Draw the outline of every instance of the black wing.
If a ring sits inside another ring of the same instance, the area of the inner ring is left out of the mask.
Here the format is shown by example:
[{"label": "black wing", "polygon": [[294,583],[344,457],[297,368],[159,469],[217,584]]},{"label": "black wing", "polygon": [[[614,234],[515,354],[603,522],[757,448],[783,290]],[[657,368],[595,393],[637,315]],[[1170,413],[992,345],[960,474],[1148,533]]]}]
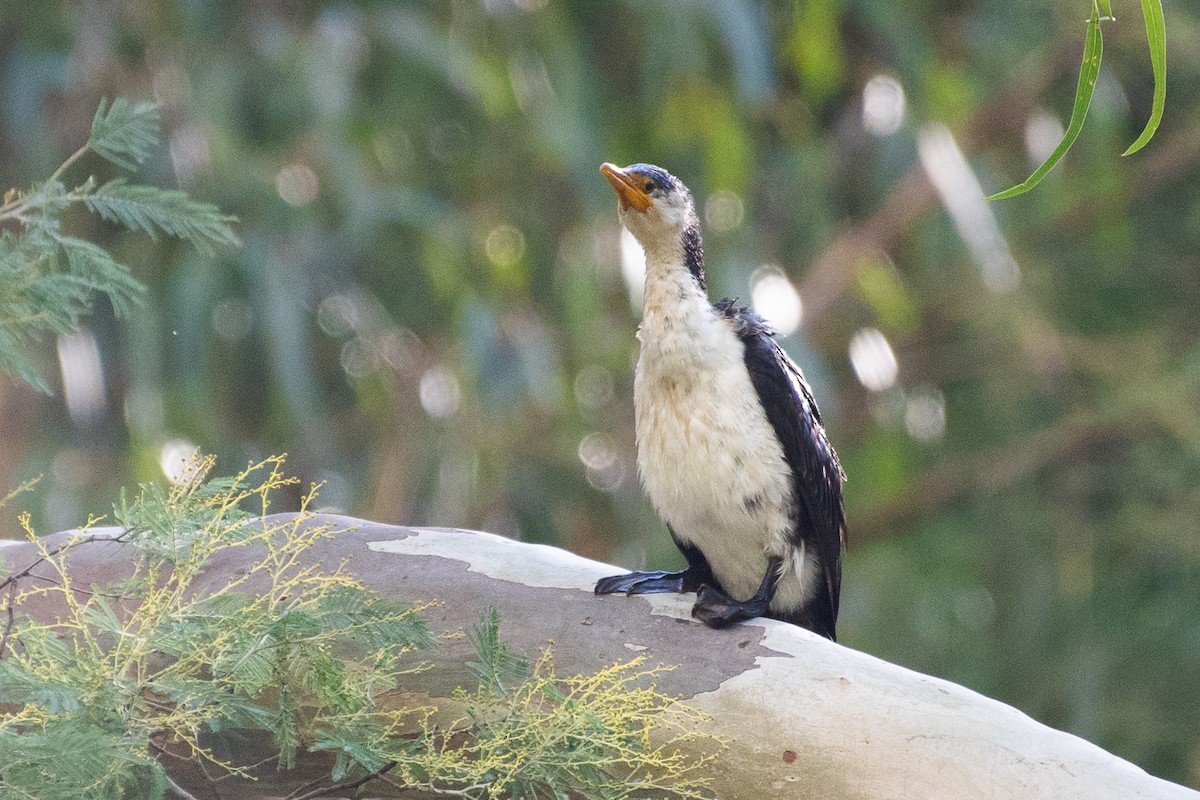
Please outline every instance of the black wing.
[{"label": "black wing", "polygon": [[823,571],[824,585],[792,621],[834,639],[839,603],[841,576],[841,557],[846,535],[842,490],[844,472],[821,424],[819,410],[800,369],[779,346],[773,338],[776,332],[759,316],[746,308],[736,308],[732,299],[716,304],[717,309],[735,324],[735,329],[744,346],[744,361],[755,390],[780,443],[793,476],[793,488],[796,504],[796,541],[816,557]]}]

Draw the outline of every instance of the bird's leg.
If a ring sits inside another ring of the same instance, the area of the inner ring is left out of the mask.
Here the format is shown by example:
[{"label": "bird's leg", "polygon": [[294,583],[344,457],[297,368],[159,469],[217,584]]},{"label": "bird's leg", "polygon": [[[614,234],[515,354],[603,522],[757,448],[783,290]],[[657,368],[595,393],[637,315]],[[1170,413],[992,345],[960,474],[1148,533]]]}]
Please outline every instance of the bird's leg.
[{"label": "bird's leg", "polygon": [[697,601],[692,610],[693,616],[713,628],[723,628],[736,622],[766,615],[775,593],[780,576],[781,558],[770,556],[765,574],[757,591],[752,597],[744,601],[735,600],[722,590],[710,585],[704,585],[699,589]]}]

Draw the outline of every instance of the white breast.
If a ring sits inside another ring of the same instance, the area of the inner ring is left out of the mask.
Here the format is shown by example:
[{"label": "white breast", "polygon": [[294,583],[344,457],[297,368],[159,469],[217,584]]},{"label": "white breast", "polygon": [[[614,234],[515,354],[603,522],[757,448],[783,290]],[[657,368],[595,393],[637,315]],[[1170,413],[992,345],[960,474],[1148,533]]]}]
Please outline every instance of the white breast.
[{"label": "white breast", "polygon": [[813,573],[816,563],[804,564],[804,555],[790,543],[793,504],[789,467],[744,366],[742,345],[728,321],[717,314],[689,275],[676,273],[648,277],[643,324],[640,331],[641,351],[635,378],[635,406],[639,474],[655,509],[679,537],[702,550],[724,588],[737,599],[748,599],[760,585],[770,554],[784,559],[784,569],[773,607],[790,610],[800,605],[808,594],[798,576]]}]

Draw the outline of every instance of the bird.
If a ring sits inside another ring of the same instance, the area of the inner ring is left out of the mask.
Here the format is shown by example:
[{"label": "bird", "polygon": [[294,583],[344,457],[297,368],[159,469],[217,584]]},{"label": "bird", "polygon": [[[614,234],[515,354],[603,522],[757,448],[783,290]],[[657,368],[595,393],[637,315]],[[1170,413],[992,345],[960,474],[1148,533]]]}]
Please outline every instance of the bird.
[{"label": "bird", "polygon": [[682,572],[640,571],[603,578],[595,586],[595,594],[698,593],[691,615],[714,629],[762,616],[798,625],[835,641],[841,584],[841,561],[847,535],[843,499],[845,473],[823,427],[814,395],[802,372],[776,341],[777,332],[760,316],[729,297],[713,304],[707,294],[701,231],[694,198],[681,181],[661,167],[640,162],[623,168],[605,161],[599,170],[617,193],[619,220],[645,250],[646,270],[634,390],[637,467],[643,488],[688,565]]}]

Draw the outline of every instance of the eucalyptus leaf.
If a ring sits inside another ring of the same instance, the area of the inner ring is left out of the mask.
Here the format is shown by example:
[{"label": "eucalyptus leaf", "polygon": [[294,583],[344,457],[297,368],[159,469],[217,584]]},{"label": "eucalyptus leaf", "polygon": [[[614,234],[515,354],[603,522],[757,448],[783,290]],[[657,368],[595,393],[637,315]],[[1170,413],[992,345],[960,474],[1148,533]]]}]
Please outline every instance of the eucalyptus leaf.
[{"label": "eucalyptus leaf", "polygon": [[1165,21],[1161,0],[1142,0],[1141,5],[1151,59],[1154,81],[1154,90],[1151,115],[1140,135],[1122,155],[1127,156],[1140,150],[1152,139],[1160,124],[1165,106],[1166,86],[1166,66]]},{"label": "eucalyptus leaf", "polygon": [[1006,199],[1023,194],[1037,185],[1068,151],[1080,133],[1091,102],[1102,58],[1103,43],[1098,6],[1094,2],[1092,16],[1088,19],[1084,51],[1071,119],[1059,144],[1045,161],[1023,182],[1006,190],[989,196],[988,200]]}]

